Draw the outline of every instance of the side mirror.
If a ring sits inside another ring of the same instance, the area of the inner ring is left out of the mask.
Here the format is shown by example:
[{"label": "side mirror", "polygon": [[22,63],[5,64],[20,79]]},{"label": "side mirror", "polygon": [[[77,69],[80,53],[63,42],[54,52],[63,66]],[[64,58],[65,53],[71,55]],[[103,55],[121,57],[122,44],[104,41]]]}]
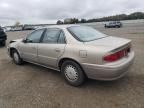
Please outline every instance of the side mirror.
[{"label": "side mirror", "polygon": [[32,40],[24,39],[23,38],[23,43],[33,43],[33,41]]},{"label": "side mirror", "polygon": [[23,43],[27,43],[27,39],[23,39],[22,41]]}]

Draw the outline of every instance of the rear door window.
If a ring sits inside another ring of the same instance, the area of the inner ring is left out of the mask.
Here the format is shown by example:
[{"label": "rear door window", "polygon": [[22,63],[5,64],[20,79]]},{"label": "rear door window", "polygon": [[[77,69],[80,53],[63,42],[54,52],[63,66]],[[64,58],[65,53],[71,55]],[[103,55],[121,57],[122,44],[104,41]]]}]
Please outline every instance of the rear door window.
[{"label": "rear door window", "polygon": [[42,40],[42,43],[58,43],[58,41],[61,31],[60,29],[47,29],[46,34],[45,32],[44,36]]}]

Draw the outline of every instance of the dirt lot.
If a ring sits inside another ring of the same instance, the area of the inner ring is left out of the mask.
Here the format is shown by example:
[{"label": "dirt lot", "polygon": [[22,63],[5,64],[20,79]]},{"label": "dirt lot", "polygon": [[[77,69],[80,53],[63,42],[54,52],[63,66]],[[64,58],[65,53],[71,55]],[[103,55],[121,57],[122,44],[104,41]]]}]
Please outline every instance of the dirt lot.
[{"label": "dirt lot", "polygon": [[[6,47],[1,47],[0,50],[0,108],[58,108],[144,108],[144,50],[144,24],[135,24],[131,25],[127,25],[122,28],[118,29],[105,29],[100,26],[93,26],[101,31],[109,35],[113,35],[121,37],[128,38],[133,40],[133,49],[135,50],[136,56],[134,63],[129,70],[128,75],[121,79],[117,81],[107,82],[100,81],[88,80],[86,82],[83,86],[79,87],[72,87],[65,83],[61,76],[59,72],[58,72],[41,67],[37,66],[27,63],[22,66],[18,66],[14,64],[8,56],[7,53]],[[25,36],[29,32],[8,32],[8,40],[20,38]]]}]

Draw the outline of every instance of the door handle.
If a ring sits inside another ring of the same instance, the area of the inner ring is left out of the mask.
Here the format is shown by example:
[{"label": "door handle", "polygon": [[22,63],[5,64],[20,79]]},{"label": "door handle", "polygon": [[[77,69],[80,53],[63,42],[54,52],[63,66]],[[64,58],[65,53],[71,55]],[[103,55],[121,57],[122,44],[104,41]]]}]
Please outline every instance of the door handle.
[{"label": "door handle", "polygon": [[60,49],[55,49],[56,52],[60,52]]}]

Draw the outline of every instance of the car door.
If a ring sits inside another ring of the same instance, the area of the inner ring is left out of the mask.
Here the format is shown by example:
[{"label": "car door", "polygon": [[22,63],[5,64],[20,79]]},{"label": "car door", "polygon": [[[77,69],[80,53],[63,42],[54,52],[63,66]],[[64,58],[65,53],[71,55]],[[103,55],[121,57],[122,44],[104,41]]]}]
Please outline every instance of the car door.
[{"label": "car door", "polygon": [[37,30],[28,35],[26,39],[25,38],[25,42],[23,42],[19,45],[19,49],[21,53],[22,58],[27,61],[33,62],[37,62],[38,61],[37,56],[37,51],[38,49],[37,48],[40,41],[42,35],[44,31],[44,29],[40,29],[38,30]]},{"label": "car door", "polygon": [[57,61],[60,56],[62,56],[62,55],[64,52],[65,47],[66,43],[64,33],[62,30],[54,28],[50,28],[52,29],[47,29],[47,30],[44,35],[42,40],[38,46],[38,58],[39,62],[43,65],[52,67],[56,67]]}]

